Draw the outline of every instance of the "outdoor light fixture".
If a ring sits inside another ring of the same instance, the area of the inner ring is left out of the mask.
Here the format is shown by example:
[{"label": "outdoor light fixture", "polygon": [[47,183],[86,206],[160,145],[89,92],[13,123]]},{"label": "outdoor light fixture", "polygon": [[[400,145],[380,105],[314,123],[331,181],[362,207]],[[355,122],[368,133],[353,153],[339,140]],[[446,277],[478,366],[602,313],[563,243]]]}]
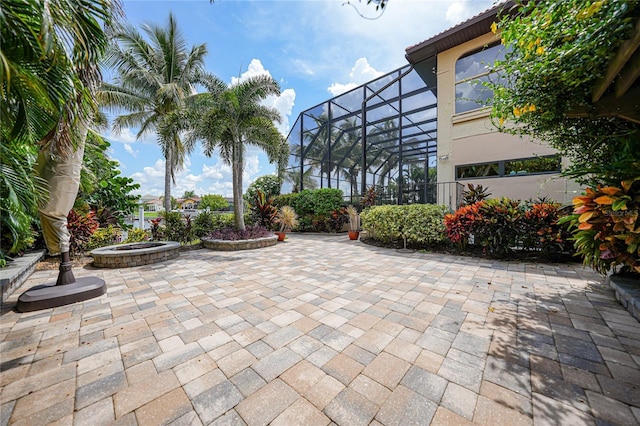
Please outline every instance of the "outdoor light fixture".
[{"label": "outdoor light fixture", "polygon": [[443,156],[439,156],[438,159],[439,160],[444,161],[449,159],[449,156],[447,155],[441,155]]}]

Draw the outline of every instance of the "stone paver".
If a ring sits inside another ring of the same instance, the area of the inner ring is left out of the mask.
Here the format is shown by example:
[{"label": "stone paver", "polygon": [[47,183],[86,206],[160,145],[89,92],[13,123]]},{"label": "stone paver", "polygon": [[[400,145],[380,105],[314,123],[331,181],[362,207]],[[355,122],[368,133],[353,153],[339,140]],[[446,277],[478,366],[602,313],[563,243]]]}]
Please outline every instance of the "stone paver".
[{"label": "stone paver", "polygon": [[203,250],[184,252],[176,259],[151,265],[121,269],[85,269],[74,271],[77,277],[95,275],[107,281],[107,294],[95,300],[21,315],[11,309],[20,294],[29,287],[54,280],[58,271],[37,271],[10,298],[0,314],[0,424],[241,425],[335,424],[339,425],[588,424],[640,424],[640,325],[617,301],[601,277],[577,265],[515,263],[423,253],[403,254],[350,241],[344,235],[330,236],[291,234],[286,244],[238,253]]}]

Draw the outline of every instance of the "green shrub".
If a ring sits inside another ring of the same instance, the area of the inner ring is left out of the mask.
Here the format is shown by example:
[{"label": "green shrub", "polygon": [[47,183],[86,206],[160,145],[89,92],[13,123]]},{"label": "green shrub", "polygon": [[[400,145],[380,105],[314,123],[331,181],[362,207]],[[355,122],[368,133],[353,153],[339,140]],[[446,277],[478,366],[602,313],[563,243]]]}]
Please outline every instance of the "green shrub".
[{"label": "green shrub", "polygon": [[340,189],[326,188],[320,188],[322,189],[308,190],[301,191],[293,201],[292,205],[299,216],[310,214],[319,215],[329,215],[335,210],[344,207],[343,193]]},{"label": "green shrub", "polygon": [[293,193],[289,194],[282,194],[274,197],[274,201],[273,202],[275,207],[279,208],[284,206],[289,205],[295,208],[296,199],[298,198],[299,194],[300,193]]},{"label": "green shrub", "polygon": [[233,227],[233,214],[229,213],[219,214],[221,213],[201,211],[192,221],[193,223],[193,232],[196,238],[201,238],[207,236],[217,230],[228,227]]},{"label": "green shrub", "polygon": [[182,243],[187,242],[186,228],[186,224],[181,213],[179,212],[168,212],[166,211],[161,213],[163,219],[164,225],[162,229],[162,233],[167,241],[174,241]]},{"label": "green shrub", "polygon": [[244,199],[249,202],[253,201],[257,195],[258,191],[262,192],[267,199],[280,195],[282,181],[277,175],[265,175],[259,177],[253,182],[249,186],[245,195],[244,194]]},{"label": "green shrub", "polygon": [[299,217],[299,223],[298,230],[303,231],[319,232],[336,231],[336,225],[333,214],[345,206],[343,198],[343,193],[340,189],[322,188],[321,189],[305,190],[295,194],[288,194],[288,198],[281,196],[276,199],[277,206],[286,200],[295,210]]},{"label": "green shrub", "polygon": [[401,206],[393,205],[375,206],[365,209],[360,215],[362,223],[362,229],[367,231],[372,238],[387,243],[401,241],[406,237],[407,243],[424,245],[441,243],[444,239],[445,228],[443,222],[447,210],[446,206],[426,204],[414,204]]},{"label": "green shrub", "polygon": [[90,237],[87,246],[87,250],[92,250],[97,248],[111,245],[120,242],[122,235],[122,230],[119,226],[110,225],[105,228],[98,228]]},{"label": "green shrub", "polygon": [[138,228],[132,228],[128,230],[128,234],[126,240],[123,242],[127,243],[130,243],[148,241],[150,236],[148,231]]},{"label": "green shrub", "polygon": [[229,208],[229,204],[225,197],[221,195],[215,194],[202,195],[199,207],[200,210],[204,210],[208,208],[210,210],[225,210]]}]

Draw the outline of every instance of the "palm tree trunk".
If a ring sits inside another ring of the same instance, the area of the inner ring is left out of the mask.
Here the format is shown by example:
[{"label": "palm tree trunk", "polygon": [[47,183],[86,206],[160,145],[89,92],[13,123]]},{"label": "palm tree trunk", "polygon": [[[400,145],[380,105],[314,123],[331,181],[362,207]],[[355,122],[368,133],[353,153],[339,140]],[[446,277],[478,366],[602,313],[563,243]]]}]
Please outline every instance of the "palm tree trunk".
[{"label": "palm tree trunk", "polygon": [[244,206],[242,196],[243,187],[242,186],[242,174],[243,168],[242,147],[234,143],[233,150],[233,156],[234,160],[232,164],[233,193],[234,203],[234,223],[237,230],[245,230],[244,215]]},{"label": "palm tree trunk", "polygon": [[165,173],[164,186],[165,184],[164,191],[164,207],[167,212],[171,211],[171,167],[172,161],[171,154],[171,150],[169,150],[165,159]]}]

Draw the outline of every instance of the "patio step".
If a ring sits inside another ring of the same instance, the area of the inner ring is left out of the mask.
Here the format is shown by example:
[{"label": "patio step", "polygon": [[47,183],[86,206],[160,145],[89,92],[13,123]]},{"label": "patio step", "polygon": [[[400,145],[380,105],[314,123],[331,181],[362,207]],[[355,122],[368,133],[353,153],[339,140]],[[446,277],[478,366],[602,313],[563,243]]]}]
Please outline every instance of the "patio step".
[{"label": "patio step", "polygon": [[614,274],[607,277],[609,284],[615,291],[616,298],[631,314],[635,318],[640,321],[640,280],[638,276],[630,277],[627,275],[622,275]]},{"label": "patio step", "polygon": [[36,251],[30,252],[8,263],[6,267],[0,269],[0,285],[2,296],[2,306],[9,296],[18,288],[22,285],[33,272],[38,261],[42,259],[45,253],[45,250],[38,250]]}]

